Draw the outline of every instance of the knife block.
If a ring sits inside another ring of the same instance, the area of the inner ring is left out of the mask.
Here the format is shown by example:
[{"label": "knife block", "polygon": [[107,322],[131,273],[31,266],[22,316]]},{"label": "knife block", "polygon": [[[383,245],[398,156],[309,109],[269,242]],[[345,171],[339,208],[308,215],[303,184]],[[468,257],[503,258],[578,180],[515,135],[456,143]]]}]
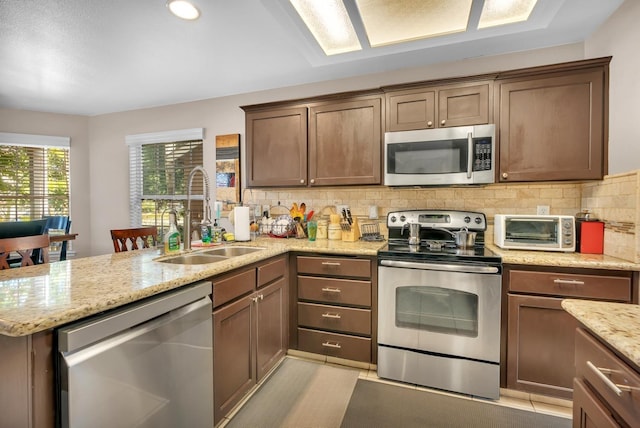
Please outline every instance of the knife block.
[{"label": "knife block", "polygon": [[357,218],[354,217],[351,225],[349,230],[342,230],[342,241],[349,242],[353,242],[358,241],[361,235],[359,224]]}]

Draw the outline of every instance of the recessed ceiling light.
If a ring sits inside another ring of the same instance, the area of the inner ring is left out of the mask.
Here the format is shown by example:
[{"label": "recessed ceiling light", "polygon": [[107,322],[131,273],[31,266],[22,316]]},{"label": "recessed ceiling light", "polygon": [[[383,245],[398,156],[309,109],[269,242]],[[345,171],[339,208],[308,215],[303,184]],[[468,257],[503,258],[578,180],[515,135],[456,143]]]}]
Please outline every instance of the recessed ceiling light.
[{"label": "recessed ceiling light", "polygon": [[197,19],[200,15],[199,11],[191,2],[184,0],[170,0],[167,2],[167,6],[172,13],[176,16],[183,19],[188,20],[193,20]]},{"label": "recessed ceiling light", "polygon": [[342,0],[289,0],[324,51],[326,55],[331,55],[359,50],[361,46]]},{"label": "recessed ceiling light", "polygon": [[485,0],[479,22],[478,28],[484,28],[519,22],[527,20],[538,0]]},{"label": "recessed ceiling light", "polygon": [[376,47],[466,31],[473,0],[355,0],[371,46]]}]

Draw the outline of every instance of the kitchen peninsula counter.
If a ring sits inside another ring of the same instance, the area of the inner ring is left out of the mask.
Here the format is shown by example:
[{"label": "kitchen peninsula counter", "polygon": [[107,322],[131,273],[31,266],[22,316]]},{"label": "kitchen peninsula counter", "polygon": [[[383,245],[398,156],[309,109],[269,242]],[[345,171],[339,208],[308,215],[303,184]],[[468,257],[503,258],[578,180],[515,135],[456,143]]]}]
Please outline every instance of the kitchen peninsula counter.
[{"label": "kitchen peninsula counter", "polygon": [[562,308],[573,316],[589,330],[606,343],[629,362],[635,365],[636,370],[640,370],[640,338],[637,333],[640,329],[640,305],[631,304],[571,299],[562,300]]},{"label": "kitchen peninsula counter", "polygon": [[69,260],[47,264],[0,271],[0,334],[15,337],[28,335],[49,329],[189,284],[291,251],[310,252],[320,252],[328,254],[375,256],[377,252],[387,242],[351,242],[320,240],[313,242],[301,239],[260,238],[254,241],[223,245],[258,246],[265,249],[250,254],[234,257],[215,263],[196,265],[161,263],[157,259],[172,257],[161,255],[158,249],[138,250]]}]

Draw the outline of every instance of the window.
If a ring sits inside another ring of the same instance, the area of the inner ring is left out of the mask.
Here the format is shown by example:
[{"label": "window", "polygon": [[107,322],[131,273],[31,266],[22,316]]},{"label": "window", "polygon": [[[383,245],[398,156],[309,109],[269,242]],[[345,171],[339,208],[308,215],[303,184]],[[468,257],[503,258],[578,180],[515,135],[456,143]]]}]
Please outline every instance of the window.
[{"label": "window", "polygon": [[[182,221],[187,199],[187,182],[189,174],[194,167],[203,164],[203,128],[127,136],[130,155],[130,219],[131,227],[149,226],[168,227],[168,209],[175,209],[178,213],[178,220]],[[193,183],[191,208],[193,220],[197,220],[203,209],[202,195],[203,189],[202,179],[196,178]]]},{"label": "window", "polygon": [[69,215],[69,158],[70,138],[24,134],[0,133],[0,221],[26,221],[39,219],[45,216],[60,215]]}]

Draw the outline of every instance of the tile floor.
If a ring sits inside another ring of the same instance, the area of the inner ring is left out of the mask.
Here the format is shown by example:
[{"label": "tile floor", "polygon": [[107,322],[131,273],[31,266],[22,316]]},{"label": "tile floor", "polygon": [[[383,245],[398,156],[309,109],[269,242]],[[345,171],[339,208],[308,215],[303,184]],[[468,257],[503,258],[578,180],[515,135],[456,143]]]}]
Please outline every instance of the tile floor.
[{"label": "tile floor", "polygon": [[[323,364],[333,365],[344,368],[354,368],[360,371],[359,377],[365,379],[394,385],[407,388],[454,396],[463,399],[476,400],[519,409],[572,419],[572,404],[571,400],[566,400],[501,388],[499,400],[495,401],[454,393],[419,386],[380,378],[377,373],[375,364],[365,363],[314,354],[289,349],[287,356],[291,358],[298,358]],[[244,403],[250,399],[251,393],[236,407],[216,428],[224,428],[232,416],[239,411]]]}]

